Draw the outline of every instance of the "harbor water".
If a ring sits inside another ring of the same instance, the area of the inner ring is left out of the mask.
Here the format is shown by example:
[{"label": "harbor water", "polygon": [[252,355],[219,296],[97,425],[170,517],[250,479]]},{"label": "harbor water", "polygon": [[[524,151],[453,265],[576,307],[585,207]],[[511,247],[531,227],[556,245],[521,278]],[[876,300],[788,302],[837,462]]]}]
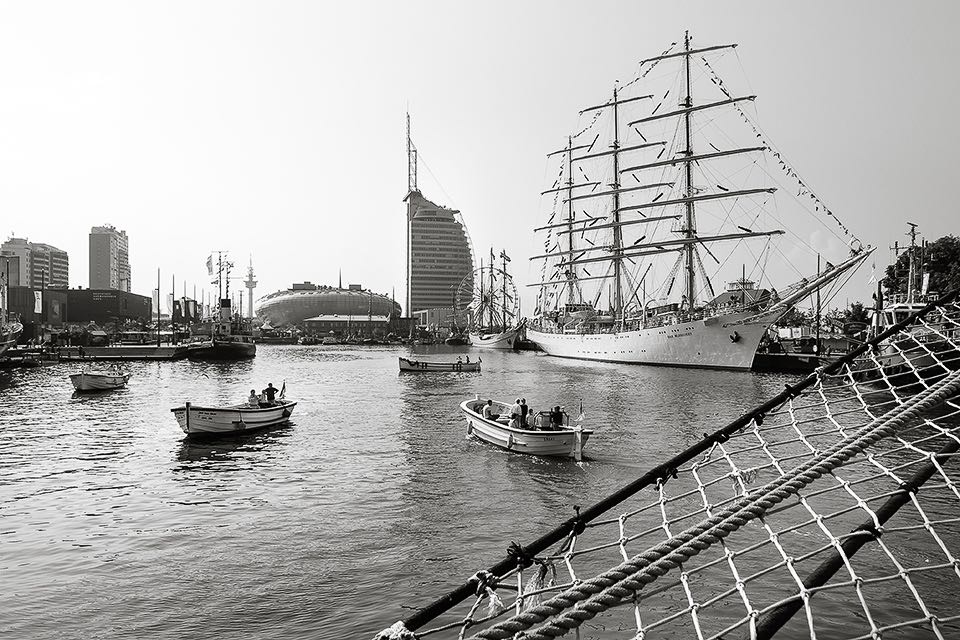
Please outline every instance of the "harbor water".
[{"label": "harbor water", "polygon": [[[0,573],[5,599],[0,611],[0,636],[20,639],[61,638],[368,638],[502,557],[510,541],[528,542],[574,514],[574,506],[591,504],[776,392],[794,378],[778,375],[645,367],[561,360],[538,354],[423,348],[413,353],[466,353],[483,358],[483,373],[398,374],[397,357],[411,354],[408,348],[313,347],[261,345],[256,359],[237,363],[129,363],[133,376],[127,389],[96,395],[75,396],[68,377],[78,366],[66,364],[0,372]],[[582,399],[586,425],[596,430],[587,446],[585,463],[515,455],[468,438],[457,404],[477,394],[507,401],[523,396],[535,411],[562,403],[575,416]],[[298,401],[291,426],[234,440],[187,442],[169,410],[187,400],[200,404],[237,403],[269,383],[287,385],[287,396]]]}]

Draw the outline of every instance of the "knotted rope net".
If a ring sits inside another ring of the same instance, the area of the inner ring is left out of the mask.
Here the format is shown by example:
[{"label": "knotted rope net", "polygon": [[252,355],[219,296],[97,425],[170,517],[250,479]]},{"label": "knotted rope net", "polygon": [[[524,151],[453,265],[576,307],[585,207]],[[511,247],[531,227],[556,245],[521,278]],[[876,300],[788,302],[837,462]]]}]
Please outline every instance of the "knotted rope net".
[{"label": "knotted rope net", "polygon": [[953,293],[928,306],[726,426],[705,436],[701,441],[527,546],[511,545],[503,561],[470,577],[461,587],[379,634],[377,639],[414,638],[551,639],[569,634],[578,638],[809,638],[960,638],[960,461],[955,460],[960,450],[960,308]]}]

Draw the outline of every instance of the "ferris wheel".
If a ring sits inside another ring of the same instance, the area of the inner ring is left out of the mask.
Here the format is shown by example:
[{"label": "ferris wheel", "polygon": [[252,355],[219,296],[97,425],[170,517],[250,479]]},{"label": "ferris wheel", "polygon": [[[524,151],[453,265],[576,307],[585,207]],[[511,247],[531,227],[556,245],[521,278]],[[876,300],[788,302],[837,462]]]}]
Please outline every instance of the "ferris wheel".
[{"label": "ferris wheel", "polygon": [[458,317],[468,317],[470,326],[475,330],[484,328],[504,330],[516,324],[519,317],[519,297],[512,277],[503,270],[496,267],[485,266],[475,270],[463,278],[458,287],[455,298],[455,312]]}]

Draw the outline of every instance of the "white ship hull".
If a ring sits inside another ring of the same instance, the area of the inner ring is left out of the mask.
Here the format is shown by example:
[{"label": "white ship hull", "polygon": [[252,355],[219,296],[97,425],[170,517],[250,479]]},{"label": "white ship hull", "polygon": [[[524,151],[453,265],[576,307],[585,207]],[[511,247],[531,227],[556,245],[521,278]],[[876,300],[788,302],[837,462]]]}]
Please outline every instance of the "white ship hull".
[{"label": "white ship hull", "polygon": [[229,407],[205,407],[186,405],[171,410],[181,428],[188,436],[201,435],[221,435],[234,434],[286,424],[297,402],[282,401],[275,405],[261,408],[244,405]]},{"label": "white ship hull", "polygon": [[750,314],[742,313],[644,329],[606,333],[546,333],[528,326],[527,337],[538,345],[543,351],[552,356],[601,361],[656,365],[745,370],[750,370],[760,341],[768,325],[764,323],[736,324],[737,320],[745,318]]},{"label": "white ship hull", "polygon": [[481,334],[475,333],[470,334],[472,346],[481,348],[507,350],[513,350],[520,328],[514,327],[502,332]]}]

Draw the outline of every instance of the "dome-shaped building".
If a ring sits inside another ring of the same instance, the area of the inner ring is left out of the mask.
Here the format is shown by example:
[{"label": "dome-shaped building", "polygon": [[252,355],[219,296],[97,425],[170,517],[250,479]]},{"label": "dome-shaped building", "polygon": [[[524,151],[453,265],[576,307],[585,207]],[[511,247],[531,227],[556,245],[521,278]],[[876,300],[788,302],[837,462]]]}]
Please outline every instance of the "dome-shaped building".
[{"label": "dome-shaped building", "polygon": [[256,303],[256,314],[258,318],[274,327],[297,325],[310,318],[321,316],[335,316],[363,318],[370,316],[399,316],[401,306],[388,297],[365,290],[359,285],[352,284],[346,289],[304,282],[293,284],[290,289],[275,292],[260,298]]}]

